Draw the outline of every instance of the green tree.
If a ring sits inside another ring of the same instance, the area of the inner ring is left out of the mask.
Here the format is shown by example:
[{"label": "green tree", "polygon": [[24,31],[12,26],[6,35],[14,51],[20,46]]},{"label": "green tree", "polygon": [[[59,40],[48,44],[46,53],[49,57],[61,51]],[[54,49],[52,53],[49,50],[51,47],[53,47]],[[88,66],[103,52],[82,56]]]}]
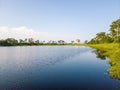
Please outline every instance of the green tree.
[{"label": "green tree", "polygon": [[71,44],[74,44],[74,41],[71,41]]},{"label": "green tree", "polygon": [[29,43],[27,42],[28,40],[26,37],[24,40],[24,43]]},{"label": "green tree", "polygon": [[120,42],[120,19],[117,20],[113,22],[112,23],[110,26],[110,33],[112,37],[112,38],[114,41],[115,42]]},{"label": "green tree", "polygon": [[6,41],[6,45],[7,44],[10,46],[18,45],[18,41],[16,39],[12,38],[9,38],[4,41]]},{"label": "green tree", "polygon": [[34,44],[34,39],[33,38],[29,38],[28,41],[29,42],[27,43]]},{"label": "green tree", "polygon": [[24,43],[24,40],[20,39],[19,38],[19,42],[20,44]]},{"label": "green tree", "polygon": [[58,44],[63,45],[65,44],[65,41],[63,40],[58,40]]},{"label": "green tree", "polygon": [[109,43],[113,42],[113,41],[110,35],[105,33],[106,32],[99,32],[101,33],[97,33],[96,36],[97,37],[95,37],[88,42],[88,43],[95,44],[99,44],[102,43],[100,44],[105,43]]},{"label": "green tree", "polygon": [[47,42],[47,44],[52,45],[56,45],[58,43],[55,41],[51,40]]},{"label": "green tree", "polygon": [[88,42],[88,40],[85,40],[84,43],[87,44]]}]

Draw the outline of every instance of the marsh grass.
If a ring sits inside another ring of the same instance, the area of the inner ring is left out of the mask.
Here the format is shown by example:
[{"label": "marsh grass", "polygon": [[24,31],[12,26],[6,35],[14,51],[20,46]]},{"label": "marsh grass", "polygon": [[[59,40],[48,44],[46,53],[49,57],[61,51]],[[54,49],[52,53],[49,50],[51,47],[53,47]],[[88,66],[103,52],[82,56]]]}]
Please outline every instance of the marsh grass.
[{"label": "marsh grass", "polygon": [[106,52],[103,53],[103,55],[106,55],[109,59],[108,63],[112,66],[109,68],[109,73],[111,77],[115,78],[120,80],[120,44],[89,44],[88,46],[92,47],[93,48],[106,51]]},{"label": "marsh grass", "polygon": [[118,47],[119,49],[120,47],[120,43]]}]

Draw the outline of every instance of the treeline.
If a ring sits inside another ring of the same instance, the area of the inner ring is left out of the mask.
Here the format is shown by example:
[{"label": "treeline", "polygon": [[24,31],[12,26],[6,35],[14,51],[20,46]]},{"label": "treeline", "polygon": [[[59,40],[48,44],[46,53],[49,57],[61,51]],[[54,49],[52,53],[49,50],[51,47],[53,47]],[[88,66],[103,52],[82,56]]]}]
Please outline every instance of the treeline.
[{"label": "treeline", "polygon": [[27,45],[25,46],[30,45],[62,45],[69,44],[67,43],[63,40],[61,40],[55,41],[51,40],[47,42],[43,41],[35,40],[32,38],[28,38],[27,40],[27,38],[23,40],[24,39],[19,39],[19,40],[12,38],[6,38],[8,39],[4,39],[0,40],[0,46],[20,46]]},{"label": "treeline", "polygon": [[110,26],[109,33],[103,32],[97,33],[96,36],[89,41],[85,41],[85,43],[92,44],[98,44],[111,43],[120,43],[120,19],[117,20],[113,22],[112,23]]}]

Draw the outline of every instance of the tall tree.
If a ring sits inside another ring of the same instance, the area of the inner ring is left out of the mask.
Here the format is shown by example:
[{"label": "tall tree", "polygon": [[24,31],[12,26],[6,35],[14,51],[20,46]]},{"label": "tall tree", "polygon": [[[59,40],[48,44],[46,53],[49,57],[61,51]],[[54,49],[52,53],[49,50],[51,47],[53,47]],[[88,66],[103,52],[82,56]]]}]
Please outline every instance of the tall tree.
[{"label": "tall tree", "polygon": [[113,22],[112,23],[110,26],[110,33],[115,43],[116,42],[120,42],[120,19],[117,20]]}]

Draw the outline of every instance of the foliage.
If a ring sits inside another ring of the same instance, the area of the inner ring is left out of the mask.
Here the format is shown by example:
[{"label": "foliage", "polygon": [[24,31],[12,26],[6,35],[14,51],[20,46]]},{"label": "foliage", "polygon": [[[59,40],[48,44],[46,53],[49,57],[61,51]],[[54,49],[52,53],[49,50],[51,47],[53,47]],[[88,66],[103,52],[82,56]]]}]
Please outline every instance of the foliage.
[{"label": "foliage", "polygon": [[[99,52],[95,52],[97,55],[97,57],[101,57],[102,56],[103,59],[105,55],[106,56],[110,59],[109,62],[111,66],[109,70],[109,72],[110,76],[115,78],[120,79],[120,55],[119,57],[120,53],[120,19],[117,20],[112,22],[112,24],[110,26],[110,33],[101,32],[96,34],[96,37],[93,38],[88,42],[89,46],[90,46],[97,49],[96,51],[100,50],[105,51],[104,52],[103,51],[101,55],[100,51]],[[107,44],[107,43],[111,43],[112,44]]]},{"label": "foliage", "polygon": [[[108,71],[111,77],[118,79],[120,79],[120,58],[119,54],[120,56],[120,51],[119,44],[95,44],[97,45],[93,44],[89,44],[89,46],[94,48],[97,50],[95,51],[99,51],[97,53],[95,52],[97,54],[97,58],[99,55],[100,59],[102,55],[102,58],[105,56],[109,58],[109,59],[108,63],[112,66],[108,69],[110,70]],[[102,54],[99,53],[102,51]]]},{"label": "foliage", "polygon": [[110,26],[110,33],[115,43],[116,42],[120,42],[120,19],[117,20],[113,22],[112,23]]},{"label": "foliage", "polygon": [[8,38],[6,39],[2,40],[4,39],[0,40],[0,46],[16,46],[20,45],[18,46],[29,45],[67,45],[69,44],[64,42],[66,41],[62,40],[54,41],[51,40],[47,42],[43,41],[39,41],[39,40],[34,41],[34,39],[32,38],[28,38],[27,40],[27,38],[23,40],[24,39],[15,40],[17,39],[12,38]]},{"label": "foliage", "polygon": [[5,40],[0,40],[0,45],[3,46],[14,46],[18,44],[18,41],[13,38],[9,38]]},{"label": "foliage", "polygon": [[120,19],[117,20],[113,22],[112,23],[110,26],[110,31],[109,29],[110,33],[101,32],[96,34],[96,36],[89,41],[88,44],[97,44],[110,43],[114,43],[112,42],[117,43],[119,43],[120,41]]}]

